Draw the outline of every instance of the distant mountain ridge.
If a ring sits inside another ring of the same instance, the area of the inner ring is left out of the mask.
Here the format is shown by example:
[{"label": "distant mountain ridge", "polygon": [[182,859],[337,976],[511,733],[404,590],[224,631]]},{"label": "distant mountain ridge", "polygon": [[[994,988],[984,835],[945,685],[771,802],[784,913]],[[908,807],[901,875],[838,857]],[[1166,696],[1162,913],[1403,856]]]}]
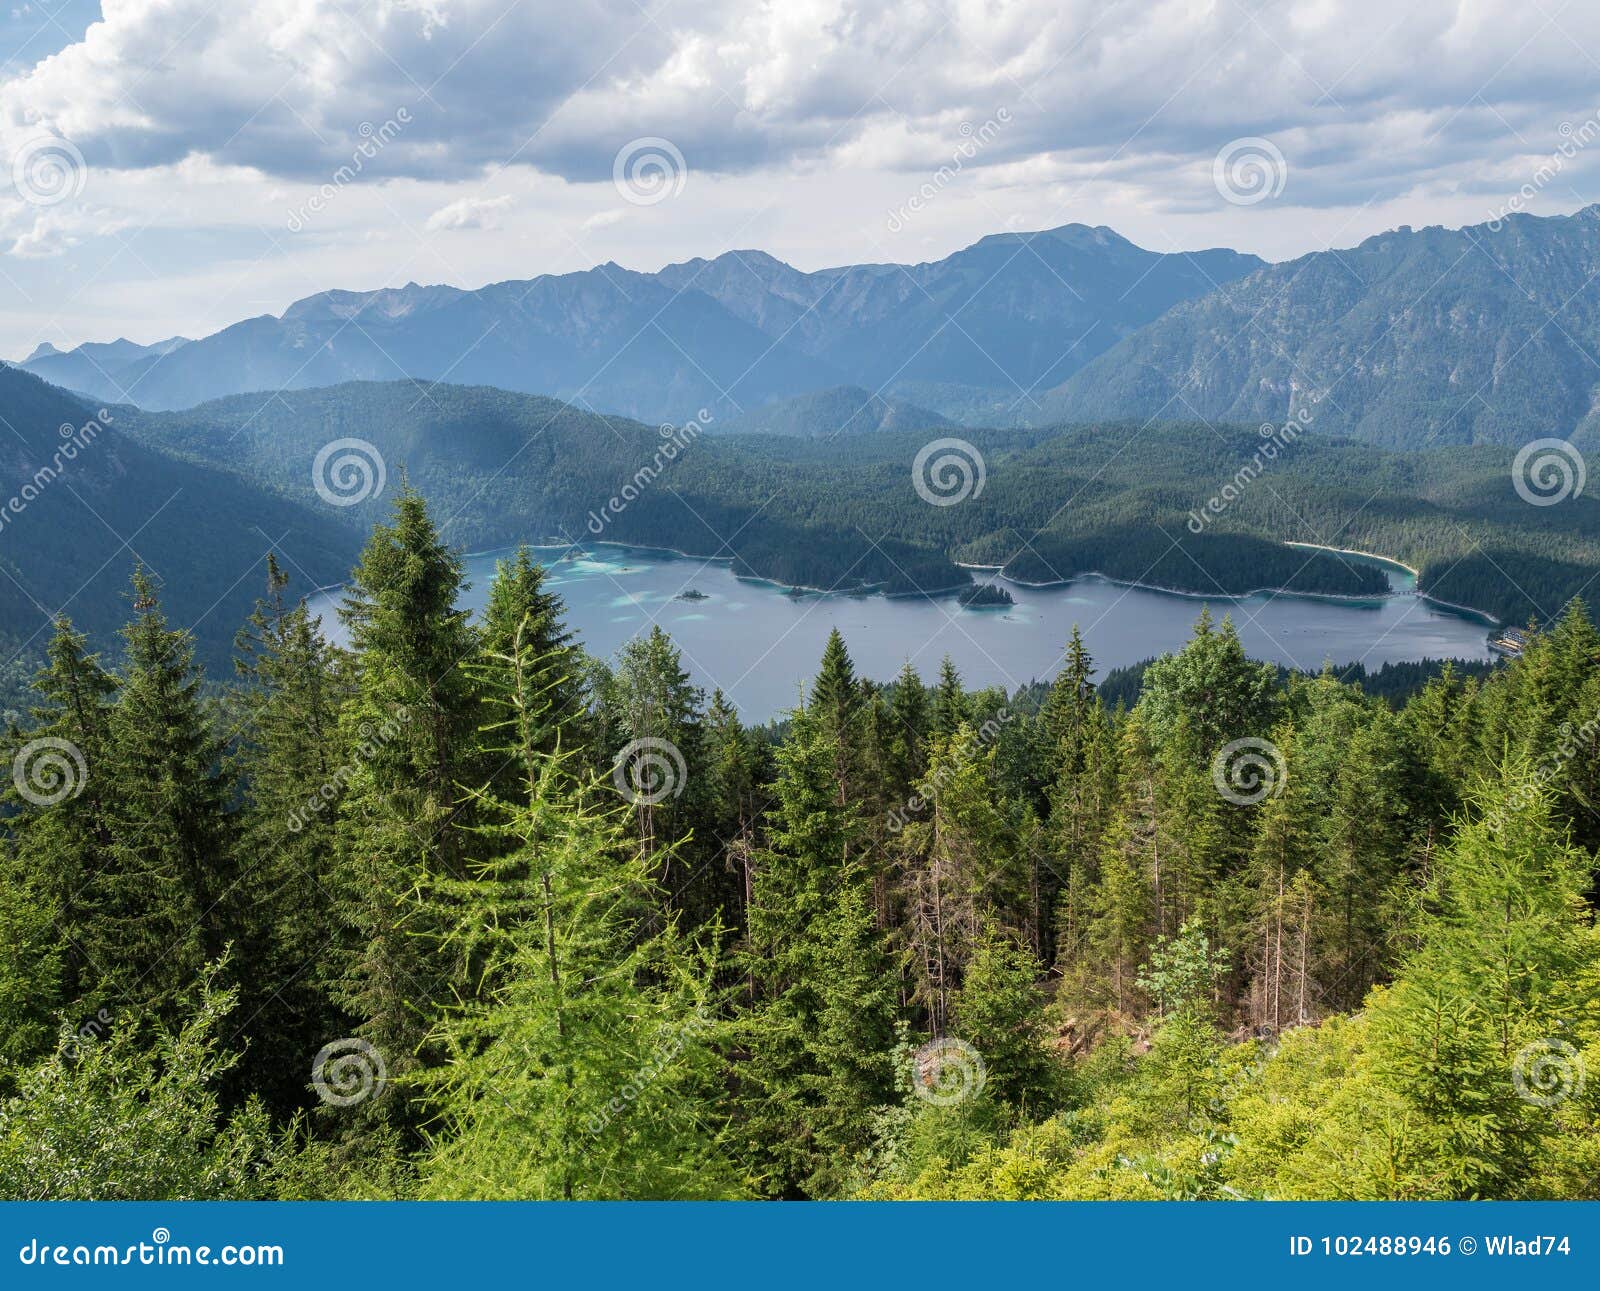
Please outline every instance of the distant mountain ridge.
[{"label": "distant mountain ridge", "polygon": [[1259,269],[1206,295],[1177,304],[1161,318],[1107,350],[1042,398],[1046,421],[1087,421],[1111,416],[1279,424],[1300,416],[1315,430],[1399,448],[1477,443],[1520,444],[1542,436],[1574,437],[1593,444],[1600,426],[1600,205],[1566,217],[1511,216],[1502,222],[1458,229],[1405,227],[1367,239],[1352,249],[1323,251]]},{"label": "distant mountain ridge", "polygon": [[414,284],[370,292],[328,291],[297,301],[279,317],[248,318],[198,340],[118,351],[116,345],[34,353],[21,366],[74,390],[155,410],[173,410],[240,393],[323,387],[349,381],[418,378],[547,395],[578,406],[653,421],[683,419],[705,407],[723,420],[746,416],[773,401],[854,384],[891,399],[898,383],[919,383],[953,406],[1015,406],[1014,419],[1029,420],[1039,392],[1059,384],[1090,359],[1174,306],[1262,266],[1262,260],[1226,250],[1165,254],[1144,250],[1106,228],[1069,225],[1045,232],[996,234],[939,261],[913,265],[855,265],[804,273],[760,251],[734,251],[641,274],[608,262],[588,271],[495,283],[475,290]]}]

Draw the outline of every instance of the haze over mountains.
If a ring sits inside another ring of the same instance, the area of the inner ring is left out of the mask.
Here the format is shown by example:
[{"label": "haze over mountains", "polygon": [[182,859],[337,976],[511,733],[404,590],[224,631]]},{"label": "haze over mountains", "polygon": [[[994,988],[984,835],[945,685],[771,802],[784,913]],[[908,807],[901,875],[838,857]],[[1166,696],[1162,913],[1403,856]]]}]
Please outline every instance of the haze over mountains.
[{"label": "haze over mountains", "polygon": [[365,293],[331,291],[296,302],[282,316],[247,319],[203,339],[145,349],[124,343],[34,354],[23,366],[96,398],[167,411],[246,391],[320,387],[350,380],[424,379],[496,386],[650,420],[683,420],[705,407],[719,420],[747,414],[769,401],[854,384],[883,396],[911,388],[913,403],[1002,423],[1026,418],[1035,396],[1173,306],[1261,266],[1261,260],[1230,251],[1160,254],[1140,249],[1108,229],[1069,225],[1049,232],[994,235],[941,261],[913,266],[863,265],[803,273],[761,252],[736,251],[643,274],[607,264],[585,272],[497,283],[476,290],[416,285]]},{"label": "haze over mountains", "polygon": [[[1335,531],[1438,571],[1440,593],[1517,619],[1584,586],[1597,564],[1586,509],[1527,509],[1505,491],[1508,449],[1550,435],[1600,443],[1600,206],[1559,218],[1511,217],[1498,226],[1400,230],[1275,266],[1227,250],[1161,256],[1100,228],[993,236],[937,263],[801,272],[758,252],[733,252],[643,275],[615,267],[467,290],[417,286],[367,293],[331,291],[203,338],[40,347],[17,370],[0,367],[0,468],[30,512],[5,528],[0,553],[0,634],[15,648],[65,608],[106,644],[123,614],[127,567],[142,558],[166,578],[209,652],[221,650],[256,589],[249,568],[286,532],[285,555],[304,584],[343,578],[359,537],[391,499],[335,510],[317,501],[310,466],[323,444],[358,434],[439,504],[448,540],[477,549],[543,535],[591,540],[593,514],[654,458],[663,441],[656,424],[710,413],[687,449],[696,461],[604,523],[604,537],[734,556],[742,569],[785,582],[908,590],[945,588],[962,578],[953,561],[1003,564],[1019,577],[1046,580],[1140,555],[1130,515],[1169,531],[1248,455],[1231,428],[1300,417],[1315,435],[1446,451],[1415,475],[1402,457],[1384,458],[1381,502],[1357,507],[1373,463],[1339,456],[1356,481],[1348,506],[1303,532],[1304,519],[1332,496],[1325,478],[1280,514],[1271,508],[1296,488],[1282,478],[1184,556],[1218,585],[1247,589],[1276,544]],[[926,438],[955,424],[1028,431],[1025,440],[962,431],[984,447],[992,479],[984,504],[930,517],[909,491],[906,465]],[[1135,448],[1124,456],[1139,469],[1113,486],[1099,476],[1154,422],[1189,422],[1185,471]],[[1512,575],[1517,594],[1497,593],[1450,526],[1500,524],[1493,566]],[[68,472],[48,470],[66,427],[80,427],[104,406],[113,417]],[[1101,469],[1081,469],[1091,443],[1114,452]],[[1341,590],[1338,571],[1310,570],[1319,590]],[[883,533],[862,518],[893,513],[896,527]]]},{"label": "haze over mountains", "polygon": [[1229,250],[1158,255],[1104,229],[1071,224],[1048,232],[992,235],[941,261],[915,265],[861,265],[804,273],[759,251],[737,251],[640,274],[609,263],[586,272],[498,283],[473,291],[441,286],[324,293],[200,339],[40,348],[22,365],[48,380],[99,399],[167,411],[238,393],[404,378],[486,385],[558,398],[587,409],[659,423],[710,411],[715,429],[809,435],[942,423],[1028,427],[1123,418],[1281,423],[1306,408],[1312,428],[1393,447],[1466,443],[1522,443],[1538,435],[1593,437],[1600,382],[1600,206],[1561,217],[1512,216],[1499,224],[1395,231],[1274,266]]},{"label": "haze over mountains", "polygon": [[1545,435],[1594,439],[1600,373],[1600,205],[1563,217],[1510,216],[1498,227],[1401,229],[1370,238],[1354,248],[1317,253],[1260,270],[1203,297],[1180,303],[1160,319],[1096,358],[1044,399],[1044,422],[1120,417],[1280,423],[1306,409],[1314,429],[1394,447],[1476,443],[1520,444]]}]

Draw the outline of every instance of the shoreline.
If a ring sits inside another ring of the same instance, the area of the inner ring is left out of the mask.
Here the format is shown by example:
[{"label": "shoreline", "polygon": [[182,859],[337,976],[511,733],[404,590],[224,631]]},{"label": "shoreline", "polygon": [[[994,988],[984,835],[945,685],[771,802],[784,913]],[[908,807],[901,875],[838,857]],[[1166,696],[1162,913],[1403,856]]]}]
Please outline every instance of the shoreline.
[{"label": "shoreline", "polygon": [[[1393,591],[1373,595],[1309,592],[1276,587],[1259,587],[1241,592],[1203,592],[1120,578],[1097,571],[1080,571],[1066,578],[1035,582],[1006,575],[1003,565],[952,561],[958,569],[983,571],[1016,586],[1039,590],[1068,586],[1077,579],[1092,578],[1110,584],[1192,599],[1238,601],[1257,595],[1282,596],[1338,603],[1354,604],[1384,600],[1396,595]],[[706,556],[662,546],[595,539],[585,542],[536,542],[516,543],[463,553],[464,559],[510,553],[525,545],[532,551],[573,550],[601,546],[648,553],[657,553],[692,561],[732,564],[734,556]],[[876,584],[850,589],[831,589],[788,583],[758,575],[733,574],[739,581],[823,597],[856,597],[882,595],[886,600],[917,598],[933,599],[960,592],[967,584],[956,584],[932,591],[884,592]],[[1357,556],[1389,565],[1420,578],[1420,571],[1394,558],[1375,553],[1303,542],[1284,542],[1286,546]],[[1418,599],[1477,619],[1494,629],[1505,626],[1495,616],[1474,607],[1446,601],[1415,590]],[[348,585],[347,581],[312,589],[312,595],[339,591]]]},{"label": "shoreline", "polygon": [[1377,553],[1363,551],[1356,549],[1334,547],[1322,544],[1286,540],[1284,545],[1299,548],[1325,551],[1337,554],[1354,555],[1388,564],[1405,571],[1420,579],[1420,571],[1395,558]]},{"label": "shoreline", "polygon": [[1283,596],[1331,602],[1357,603],[1381,601],[1391,596],[1393,592],[1367,595],[1309,592],[1282,588],[1260,587],[1241,592],[1202,592],[1121,578],[1098,571],[1082,571],[1067,578],[1037,582],[1021,579],[1005,574],[1002,566],[961,563],[962,568],[987,570],[1007,582],[1023,587],[1039,590],[1068,586],[1079,579],[1095,579],[1113,585],[1133,588],[1192,599],[1238,601],[1255,595]]},{"label": "shoreline", "polygon": [[[1022,587],[1037,589],[1068,586],[1078,578],[1097,578],[1107,583],[1193,599],[1242,600],[1255,595],[1282,596],[1341,603],[1359,603],[1386,600],[1397,594],[1391,590],[1377,595],[1361,595],[1302,591],[1277,587],[1258,587],[1245,592],[1199,592],[1120,578],[1097,571],[1083,571],[1066,578],[1039,582],[1024,580],[1005,574],[1003,566],[965,562],[955,562],[962,568],[987,571],[1006,581]],[[1500,628],[1505,626],[1497,617],[1478,608],[1444,600],[1415,589],[1411,594],[1430,604],[1475,618],[1490,628]],[[1380,554],[1299,542],[1285,542],[1286,546],[1319,550],[1357,556],[1387,564],[1419,578],[1420,572],[1403,562]]]}]

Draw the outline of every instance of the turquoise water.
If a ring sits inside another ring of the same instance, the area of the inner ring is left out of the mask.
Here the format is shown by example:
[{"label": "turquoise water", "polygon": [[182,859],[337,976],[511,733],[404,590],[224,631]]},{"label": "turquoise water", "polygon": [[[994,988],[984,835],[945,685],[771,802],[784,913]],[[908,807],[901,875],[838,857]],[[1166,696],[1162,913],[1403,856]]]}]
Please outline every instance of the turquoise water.
[{"label": "turquoise water", "polygon": [[[1489,659],[1486,620],[1420,598],[1410,573],[1379,561],[1390,577],[1391,595],[1365,600],[1340,600],[1262,593],[1237,598],[1195,597],[1118,584],[1092,575],[1045,589],[1006,584],[1017,604],[1007,609],[962,609],[950,597],[936,600],[792,593],[774,584],[734,577],[727,563],[599,544],[566,561],[560,548],[535,549],[550,565],[549,583],[566,601],[569,622],[590,652],[609,659],[629,638],[657,623],[672,636],[699,685],[724,689],[747,721],[762,721],[794,705],[801,684],[812,676],[831,628],[841,629],[860,674],[887,681],[908,661],[930,681],[948,653],[970,686],[999,684],[1009,688],[1054,675],[1072,625],[1079,624],[1100,672],[1182,647],[1203,604],[1232,617],[1250,656],[1313,670],[1326,661],[1368,664],[1442,657]],[[467,607],[482,608],[499,552],[467,557]],[[312,598],[331,637],[343,632],[329,611],[337,592]],[[705,594],[705,600],[678,599],[689,588]]]}]

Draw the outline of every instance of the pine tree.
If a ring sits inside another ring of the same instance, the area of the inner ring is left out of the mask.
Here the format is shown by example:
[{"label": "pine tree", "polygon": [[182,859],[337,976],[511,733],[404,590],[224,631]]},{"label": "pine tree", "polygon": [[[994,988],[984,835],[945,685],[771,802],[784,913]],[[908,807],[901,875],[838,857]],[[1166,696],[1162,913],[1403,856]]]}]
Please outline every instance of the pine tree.
[{"label": "pine tree", "polygon": [[670,909],[687,912],[698,922],[719,905],[715,884],[690,888],[691,879],[703,875],[704,853],[698,844],[667,849],[665,842],[696,835],[696,826],[708,823],[703,751],[703,692],[692,684],[680,652],[658,625],[623,645],[607,699],[608,723],[619,746],[607,751],[614,760],[607,768],[620,791],[633,805],[642,856],[657,866],[657,879]]},{"label": "pine tree", "polygon": [[338,729],[340,657],[321,637],[303,599],[291,605],[285,595],[288,578],[269,553],[266,592],[237,638],[236,670],[241,682],[239,701],[246,720],[232,768],[247,792],[240,828],[242,923],[236,957],[250,969],[241,979],[245,1048],[238,1079],[267,1097],[277,1110],[288,1110],[306,1097],[306,1076],[320,1047],[348,1031],[349,1021],[333,1003],[334,969],[351,950],[338,917],[337,828],[339,806],[352,770],[344,758],[362,756],[366,743],[395,737],[398,721],[368,732],[362,746],[346,751]]},{"label": "pine tree", "polygon": [[993,749],[983,750],[972,727],[961,725],[949,739],[935,737],[928,773],[916,789],[922,813],[901,834],[901,886],[909,925],[907,935],[914,997],[928,1012],[931,1029],[943,1033],[952,998],[986,912],[1001,914],[1017,927],[1025,926],[1032,894],[1030,857],[1016,846],[1015,832],[996,805],[992,782]]},{"label": "pine tree", "polygon": [[992,1096],[1022,1115],[1043,1120],[1064,1092],[1064,1068],[1048,1047],[1049,1035],[1042,995],[1037,984],[1042,974],[1040,963],[1026,947],[991,919],[985,919],[974,945],[961,988],[954,999],[951,1015],[952,1032],[977,1050],[986,1068],[986,1085]]},{"label": "pine tree", "polygon": [[1207,763],[1229,741],[1264,734],[1272,723],[1276,677],[1273,665],[1248,661],[1230,618],[1225,617],[1220,627],[1214,629],[1208,608],[1198,618],[1191,641],[1179,653],[1158,659],[1147,668],[1139,707],[1145,711],[1153,743],[1160,748],[1175,736],[1180,719],[1187,719],[1192,728],[1196,753]]},{"label": "pine tree", "polygon": [[[416,1064],[436,1011],[466,974],[463,963],[447,961],[440,948],[451,914],[431,908],[427,895],[440,883],[467,878],[473,814],[460,778],[474,746],[476,707],[466,665],[477,654],[477,635],[456,603],[462,589],[461,560],[441,543],[421,496],[407,487],[395,502],[393,523],[376,527],[360,561],[342,610],[355,656],[355,692],[342,706],[339,722],[341,744],[351,770],[339,811],[340,914],[354,948],[344,966],[337,997],[342,1007],[361,1021],[357,1032],[381,1054],[391,1074],[402,1077]],[[388,1098],[362,1104],[362,1115],[399,1116],[401,1100]],[[393,738],[371,738],[393,729]]]},{"label": "pine tree", "polygon": [[[579,746],[584,704],[582,655],[564,621],[565,607],[560,597],[545,587],[546,569],[535,561],[525,545],[509,559],[497,562],[480,628],[482,653],[486,659],[504,659],[519,640],[530,658],[539,662],[528,674],[529,707],[544,713],[537,743],[542,752],[550,753],[558,746],[571,751]],[[516,783],[517,771],[515,762],[504,762],[490,770],[509,785]]]},{"label": "pine tree", "polygon": [[950,657],[946,654],[941,663],[939,679],[932,696],[930,736],[947,741],[953,737],[962,724],[970,720],[971,713],[960,675]]},{"label": "pine tree", "polygon": [[236,885],[234,828],[225,808],[233,792],[221,769],[222,747],[211,728],[201,698],[202,676],[193,661],[192,637],[184,630],[170,628],[158,602],[153,580],[140,568],[133,577],[135,618],[123,632],[126,654],[125,674],[109,722],[107,817],[111,842],[105,897],[96,913],[95,949],[89,951],[120,1000],[133,1001],[171,1022],[177,1019],[182,999],[210,962],[219,961],[240,927],[241,894]]},{"label": "pine tree", "polygon": [[674,925],[651,931],[655,898],[645,860],[627,838],[622,809],[598,806],[595,794],[573,787],[568,769],[542,748],[548,709],[532,680],[547,663],[523,637],[514,637],[508,654],[493,659],[509,682],[492,695],[503,719],[489,728],[523,779],[517,799],[504,799],[488,784],[475,795],[500,861],[465,891],[463,928],[496,930],[480,947],[488,951],[485,998],[449,1013],[434,1034],[449,1063],[420,1082],[441,1109],[442,1126],[426,1164],[424,1195],[446,1198],[685,1198],[733,1195],[738,1190],[705,1102],[714,1078],[710,1044],[717,1022],[709,964],[681,939]]},{"label": "pine tree", "polygon": [[40,701],[33,709],[30,729],[15,735],[7,762],[14,772],[4,783],[7,805],[18,810],[14,855],[5,858],[4,906],[5,935],[0,937],[0,980],[7,1001],[0,1008],[17,1057],[35,1052],[47,1039],[53,1012],[84,999],[105,1000],[109,989],[100,962],[111,963],[119,950],[98,919],[109,908],[112,832],[106,803],[112,780],[109,713],[117,682],[88,651],[86,638],[61,617],[46,652],[47,664],[32,682]]}]

